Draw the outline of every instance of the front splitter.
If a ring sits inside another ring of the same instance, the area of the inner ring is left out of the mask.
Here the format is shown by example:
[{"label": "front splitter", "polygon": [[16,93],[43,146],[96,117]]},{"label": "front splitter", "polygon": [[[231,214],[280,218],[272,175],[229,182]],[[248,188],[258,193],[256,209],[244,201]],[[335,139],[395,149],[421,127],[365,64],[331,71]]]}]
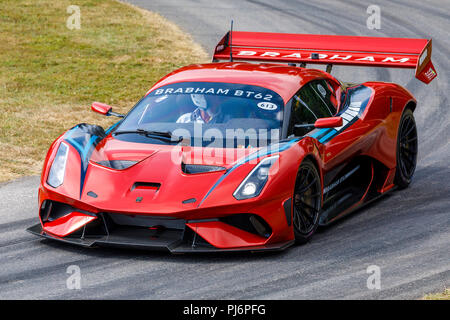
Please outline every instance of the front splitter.
[{"label": "front splitter", "polygon": [[85,238],[69,236],[65,237],[59,237],[44,231],[40,223],[26,229],[29,233],[45,238],[88,248],[93,247],[120,247],[133,249],[137,249],[161,251],[168,251],[172,253],[197,253],[220,252],[234,252],[281,251],[289,247],[294,244],[294,240],[281,243],[249,247],[225,248],[218,248],[208,245],[193,245],[183,240],[183,230],[166,230],[159,234],[155,234],[146,229],[128,228],[118,229],[108,235],[93,237],[85,237]]}]

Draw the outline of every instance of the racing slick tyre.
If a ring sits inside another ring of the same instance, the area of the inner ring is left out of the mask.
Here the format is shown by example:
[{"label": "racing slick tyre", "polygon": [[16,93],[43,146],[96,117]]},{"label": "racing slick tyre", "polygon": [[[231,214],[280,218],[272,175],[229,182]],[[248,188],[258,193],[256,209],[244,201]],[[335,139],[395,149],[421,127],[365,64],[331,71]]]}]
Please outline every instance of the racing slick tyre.
[{"label": "racing slick tyre", "polygon": [[408,108],[404,110],[399,125],[397,140],[397,149],[396,172],[394,182],[400,189],[406,188],[410,183],[416,167],[417,155],[418,148],[417,131],[416,125],[412,110]]},{"label": "racing slick tyre", "polygon": [[298,171],[294,191],[293,220],[293,224],[295,239],[297,243],[306,243],[312,236],[316,230],[319,223],[320,209],[321,209],[322,193],[320,176],[314,164],[310,160],[306,159],[301,164]]}]

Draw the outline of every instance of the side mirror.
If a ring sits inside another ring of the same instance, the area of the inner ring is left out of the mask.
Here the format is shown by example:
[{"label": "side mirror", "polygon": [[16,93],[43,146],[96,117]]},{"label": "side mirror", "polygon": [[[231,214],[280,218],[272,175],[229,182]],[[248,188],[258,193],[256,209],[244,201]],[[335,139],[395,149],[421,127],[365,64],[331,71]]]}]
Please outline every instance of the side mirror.
[{"label": "side mirror", "polygon": [[93,102],[91,106],[91,110],[95,112],[99,113],[106,116],[114,116],[123,118],[125,115],[113,112],[112,109],[112,107],[106,104],[98,102]]},{"label": "side mirror", "polygon": [[108,115],[109,113],[112,109],[112,107],[106,104],[98,102],[93,102],[91,106],[92,111],[99,113],[103,115]]},{"label": "side mirror", "polygon": [[343,125],[343,121],[342,117],[329,117],[325,118],[320,118],[315,121],[314,126],[316,128],[330,128],[339,127]]}]

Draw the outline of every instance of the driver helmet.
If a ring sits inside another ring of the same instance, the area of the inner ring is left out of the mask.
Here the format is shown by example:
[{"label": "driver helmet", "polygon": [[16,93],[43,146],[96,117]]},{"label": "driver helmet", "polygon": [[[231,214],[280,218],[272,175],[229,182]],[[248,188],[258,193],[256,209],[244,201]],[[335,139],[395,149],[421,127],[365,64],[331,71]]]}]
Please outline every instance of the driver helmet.
[{"label": "driver helmet", "polygon": [[194,105],[203,110],[206,111],[208,107],[208,105],[204,95],[200,94],[191,94],[191,98]]}]

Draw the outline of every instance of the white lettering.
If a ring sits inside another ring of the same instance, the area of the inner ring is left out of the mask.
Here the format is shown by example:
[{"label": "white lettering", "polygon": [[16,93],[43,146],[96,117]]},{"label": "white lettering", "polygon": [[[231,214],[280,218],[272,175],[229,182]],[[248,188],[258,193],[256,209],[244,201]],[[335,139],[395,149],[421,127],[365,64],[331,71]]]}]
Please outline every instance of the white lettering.
[{"label": "white lettering", "polygon": [[257,52],[253,51],[241,51],[236,55],[242,55],[249,56],[256,55]]},{"label": "white lettering", "polygon": [[266,56],[275,57],[280,55],[280,53],[276,52],[266,52],[262,54],[261,57],[264,56]]},{"label": "white lettering", "polygon": [[283,56],[283,58],[301,58],[301,54],[299,53],[294,53],[287,55]]},{"label": "white lettering", "polygon": [[329,58],[330,60],[337,59],[347,60],[351,58],[353,56],[349,55],[344,57],[342,57],[338,55],[333,55],[333,56]]},{"label": "white lettering", "polygon": [[221,88],[217,89],[217,94],[222,94],[227,95],[229,91],[229,89],[219,89]]},{"label": "white lettering", "polygon": [[375,60],[373,56],[367,56],[367,57],[356,59],[354,60],[363,61],[369,61],[374,62]]},{"label": "white lettering", "polygon": [[387,61],[394,62],[398,62],[403,63],[408,61],[410,59],[408,58],[402,58],[397,60],[392,57],[387,57],[383,60],[381,61],[384,62],[389,62]]}]

